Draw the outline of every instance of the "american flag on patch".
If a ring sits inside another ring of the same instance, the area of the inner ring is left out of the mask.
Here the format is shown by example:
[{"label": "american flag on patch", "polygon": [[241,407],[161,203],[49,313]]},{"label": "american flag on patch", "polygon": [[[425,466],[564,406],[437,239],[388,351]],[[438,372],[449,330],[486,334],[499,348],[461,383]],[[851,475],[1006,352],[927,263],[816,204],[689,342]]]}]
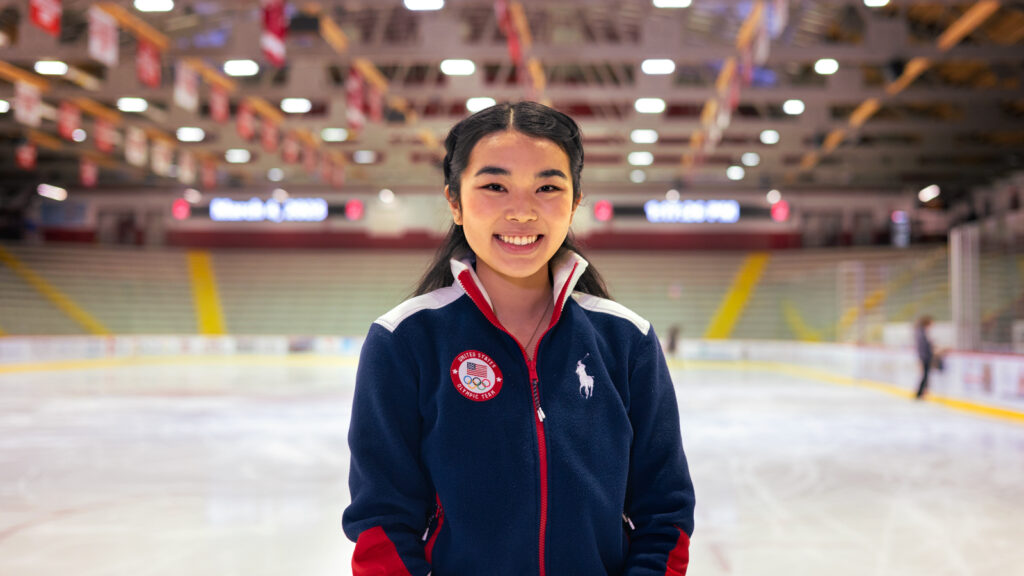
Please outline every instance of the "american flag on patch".
[{"label": "american flag on patch", "polygon": [[467,362],[467,374],[470,376],[482,377],[484,378],[488,377],[488,372],[486,364],[481,364],[477,363],[471,362]]}]

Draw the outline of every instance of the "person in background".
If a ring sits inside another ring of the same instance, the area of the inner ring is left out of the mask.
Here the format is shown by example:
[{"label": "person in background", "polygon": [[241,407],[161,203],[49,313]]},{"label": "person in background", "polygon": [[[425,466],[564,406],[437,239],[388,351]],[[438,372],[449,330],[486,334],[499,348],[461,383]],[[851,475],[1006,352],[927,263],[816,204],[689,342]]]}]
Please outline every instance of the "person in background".
[{"label": "person in background", "polygon": [[928,380],[930,371],[935,355],[933,345],[929,337],[928,330],[933,321],[931,316],[926,315],[919,318],[915,324],[914,335],[916,349],[922,372],[921,378],[916,395],[916,399],[921,400],[928,389]]}]

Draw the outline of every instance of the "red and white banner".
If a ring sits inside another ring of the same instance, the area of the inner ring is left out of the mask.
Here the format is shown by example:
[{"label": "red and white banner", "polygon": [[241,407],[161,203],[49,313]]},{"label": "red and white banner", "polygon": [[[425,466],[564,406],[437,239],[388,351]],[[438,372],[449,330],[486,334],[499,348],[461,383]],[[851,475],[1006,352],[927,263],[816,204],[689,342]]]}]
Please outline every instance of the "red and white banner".
[{"label": "red and white banner", "polygon": [[275,67],[282,67],[285,63],[286,50],[285,45],[285,40],[288,24],[285,14],[285,0],[261,0],[263,12],[263,29],[260,40],[260,47],[267,58]]},{"label": "red and white banner", "polygon": [[61,0],[30,0],[29,7],[31,21],[47,33],[55,37],[59,36],[62,12]]},{"label": "red and white banner", "polygon": [[152,43],[140,38],[138,44],[136,55],[136,70],[139,81],[144,85],[154,88],[160,87],[162,77],[161,56],[159,49]]},{"label": "red and white banner", "polygon": [[15,95],[14,104],[16,121],[29,126],[38,127],[41,122],[42,103],[40,91],[35,85],[24,82],[15,82]]},{"label": "red and white banner", "polygon": [[88,52],[91,57],[105,65],[112,68],[117,66],[119,44],[117,23],[115,19],[100,8],[93,6],[89,11],[89,29]]},{"label": "red and white banner", "polygon": [[317,157],[316,149],[308,145],[303,148],[303,168],[308,173],[314,173],[316,169]]},{"label": "red and white banner", "polygon": [[201,174],[201,184],[204,189],[211,189],[215,187],[217,182],[217,175],[216,164],[211,161],[206,161],[202,163]]},{"label": "red and white banner", "polygon": [[345,84],[346,100],[346,117],[349,131],[355,134],[360,133],[365,125],[366,119],[364,112],[365,106],[365,82],[361,74],[353,66],[349,71]]},{"label": "red and white banner", "polygon": [[31,170],[35,169],[37,160],[37,152],[36,145],[33,143],[27,141],[17,146],[15,153],[17,165],[21,168],[27,170]]},{"label": "red and white banner", "polygon": [[227,91],[221,87],[214,85],[210,88],[209,106],[211,118],[218,123],[223,123],[228,121],[230,117],[230,103]]},{"label": "red and white banner", "polygon": [[170,173],[170,168],[172,163],[173,149],[170,142],[163,140],[154,140],[151,152],[151,168],[153,172],[161,176],[168,176]]},{"label": "red and white banner", "polygon": [[518,29],[513,21],[512,14],[507,0],[496,0],[494,7],[499,29],[506,37],[508,53],[512,62],[522,70],[525,62],[520,35]]},{"label": "red and white banner", "polygon": [[125,138],[125,156],[128,163],[135,166],[142,167],[146,166],[148,155],[146,134],[141,128],[130,126],[126,129]]},{"label": "red and white banner", "polygon": [[264,117],[261,127],[261,143],[264,150],[269,153],[275,153],[278,148],[279,133],[277,125],[265,118]]},{"label": "red and white banner", "polygon": [[236,119],[236,127],[238,135],[244,140],[248,141],[254,136],[255,130],[255,118],[251,106],[244,101],[239,104]]},{"label": "red and white banner", "polygon": [[73,134],[81,125],[81,114],[78,106],[68,101],[60,102],[58,110],[57,124],[59,136],[67,140],[73,140]]},{"label": "red and white banner", "polygon": [[195,155],[185,150],[179,152],[178,167],[178,181],[189,186],[194,183],[196,179],[196,164]]},{"label": "red and white banner", "polygon": [[301,147],[299,142],[295,135],[289,132],[284,138],[282,146],[282,156],[285,163],[292,164],[298,163],[301,152]]},{"label": "red and white banner", "polygon": [[104,153],[108,153],[112,151],[114,147],[114,142],[116,138],[116,131],[112,123],[100,118],[96,118],[94,124],[94,134],[97,150]]},{"label": "red and white banner", "polygon": [[186,110],[193,112],[197,111],[199,103],[199,75],[194,69],[180,60],[176,65],[175,72],[175,80],[173,97],[175,104]]},{"label": "red and white banner", "polygon": [[97,163],[84,155],[80,160],[79,173],[81,185],[85,187],[95,187],[98,181],[99,169]]}]

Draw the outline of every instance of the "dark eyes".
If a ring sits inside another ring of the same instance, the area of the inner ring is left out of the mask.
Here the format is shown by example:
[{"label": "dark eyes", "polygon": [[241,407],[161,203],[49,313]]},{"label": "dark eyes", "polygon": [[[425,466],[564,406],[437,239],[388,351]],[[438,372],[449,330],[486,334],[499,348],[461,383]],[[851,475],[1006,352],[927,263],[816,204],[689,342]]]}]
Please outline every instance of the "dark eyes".
[{"label": "dark eyes", "polygon": [[[482,189],[498,192],[504,192],[506,189],[501,184],[493,183],[482,185],[481,188]],[[563,189],[555,185],[543,185],[538,188],[537,192],[558,192]]]}]

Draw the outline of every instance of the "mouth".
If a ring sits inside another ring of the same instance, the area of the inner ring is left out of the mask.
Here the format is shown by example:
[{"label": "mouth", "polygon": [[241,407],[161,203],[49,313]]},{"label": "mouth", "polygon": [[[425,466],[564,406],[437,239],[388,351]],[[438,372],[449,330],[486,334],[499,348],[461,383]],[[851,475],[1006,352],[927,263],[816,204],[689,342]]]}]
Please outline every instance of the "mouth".
[{"label": "mouth", "polygon": [[528,247],[539,242],[543,235],[530,235],[526,236],[522,235],[504,235],[496,234],[495,238],[504,243],[512,246],[521,247]]}]

